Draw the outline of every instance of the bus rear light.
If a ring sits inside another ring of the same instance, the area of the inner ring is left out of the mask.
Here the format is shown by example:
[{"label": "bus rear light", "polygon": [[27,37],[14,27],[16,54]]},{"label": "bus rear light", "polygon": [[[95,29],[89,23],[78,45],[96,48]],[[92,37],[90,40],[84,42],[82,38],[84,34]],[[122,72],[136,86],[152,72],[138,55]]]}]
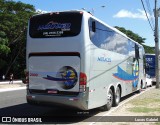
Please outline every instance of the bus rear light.
[{"label": "bus rear light", "polygon": [[80,85],[86,85],[87,83],[87,77],[85,73],[80,73]]},{"label": "bus rear light", "polygon": [[84,73],[80,73],[80,92],[84,92],[86,90],[87,78],[86,74]]}]

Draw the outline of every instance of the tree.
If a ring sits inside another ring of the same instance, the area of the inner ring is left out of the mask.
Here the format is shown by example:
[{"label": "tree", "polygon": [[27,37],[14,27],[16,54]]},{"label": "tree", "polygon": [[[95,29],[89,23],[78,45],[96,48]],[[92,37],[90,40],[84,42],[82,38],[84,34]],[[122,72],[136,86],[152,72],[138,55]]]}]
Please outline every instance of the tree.
[{"label": "tree", "polygon": [[146,53],[155,53],[155,52],[154,48],[143,44],[144,43],[145,43],[146,38],[143,38],[137,34],[136,34],[129,30],[124,29],[126,28],[115,26],[115,28],[119,30],[125,34],[130,38],[142,45],[143,45],[144,48]]},{"label": "tree", "polygon": [[0,55],[7,54],[10,52],[10,48],[7,46],[8,42],[8,40],[5,33],[6,32],[0,31]]},{"label": "tree", "polygon": [[17,2],[10,0],[11,1],[5,0],[0,0],[0,45],[0,68],[1,72],[0,77],[2,74],[8,75],[9,72],[12,72],[16,74],[17,75],[13,75],[17,77],[22,77],[23,72],[25,68],[25,47],[27,28],[27,24],[29,19],[32,15],[36,13],[35,9],[33,5],[26,4],[21,2]]}]

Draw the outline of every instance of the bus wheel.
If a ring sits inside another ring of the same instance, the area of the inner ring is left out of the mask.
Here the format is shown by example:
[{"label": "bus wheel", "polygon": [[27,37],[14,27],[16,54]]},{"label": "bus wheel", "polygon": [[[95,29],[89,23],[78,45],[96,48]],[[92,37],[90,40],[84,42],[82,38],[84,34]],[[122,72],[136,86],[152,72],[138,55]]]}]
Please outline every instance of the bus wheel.
[{"label": "bus wheel", "polygon": [[104,107],[104,111],[107,111],[111,109],[113,102],[113,93],[111,89],[110,89],[108,93],[107,100],[107,104],[102,107]]},{"label": "bus wheel", "polygon": [[118,105],[120,101],[121,96],[121,92],[119,87],[118,86],[115,93],[113,105],[115,106],[119,106]]}]

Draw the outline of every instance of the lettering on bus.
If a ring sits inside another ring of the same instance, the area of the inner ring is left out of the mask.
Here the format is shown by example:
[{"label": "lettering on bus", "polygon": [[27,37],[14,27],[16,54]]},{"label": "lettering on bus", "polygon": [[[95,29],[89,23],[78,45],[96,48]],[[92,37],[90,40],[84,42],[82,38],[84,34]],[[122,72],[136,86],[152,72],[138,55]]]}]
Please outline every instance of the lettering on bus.
[{"label": "lettering on bus", "polygon": [[43,32],[43,35],[48,36],[52,36],[57,35],[55,36],[59,35],[62,35],[63,33],[63,31],[54,31],[52,32]]},{"label": "lettering on bus", "polygon": [[65,31],[70,30],[71,24],[72,23],[61,23],[49,22],[48,24],[44,25],[40,25],[37,30],[44,30],[57,29],[61,29],[62,31],[65,30]]},{"label": "lettering on bus", "polygon": [[146,58],[147,63],[148,62],[152,62],[153,60],[153,58]]},{"label": "lettering on bus", "polygon": [[104,62],[111,62],[111,58],[102,57],[98,57],[97,61]]}]

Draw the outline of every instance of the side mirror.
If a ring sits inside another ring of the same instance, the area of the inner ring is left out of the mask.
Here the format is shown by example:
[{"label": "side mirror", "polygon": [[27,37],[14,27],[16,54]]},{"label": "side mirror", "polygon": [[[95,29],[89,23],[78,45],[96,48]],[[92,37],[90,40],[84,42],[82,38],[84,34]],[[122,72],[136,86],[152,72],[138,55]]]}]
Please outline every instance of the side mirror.
[{"label": "side mirror", "polygon": [[95,21],[92,21],[92,31],[95,32],[96,32],[96,26]]}]

